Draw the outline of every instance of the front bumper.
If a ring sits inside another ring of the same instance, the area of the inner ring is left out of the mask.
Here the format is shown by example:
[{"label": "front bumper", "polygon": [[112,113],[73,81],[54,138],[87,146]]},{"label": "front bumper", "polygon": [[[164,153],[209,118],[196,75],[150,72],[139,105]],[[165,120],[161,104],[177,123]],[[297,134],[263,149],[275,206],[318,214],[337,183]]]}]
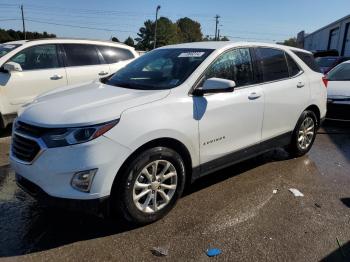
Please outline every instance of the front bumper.
[{"label": "front bumper", "polygon": [[16,182],[19,187],[34,198],[40,203],[46,206],[65,209],[70,211],[87,213],[95,215],[107,215],[109,211],[109,197],[104,197],[96,199],[85,200],[69,199],[65,198],[53,197],[49,195],[43,190],[40,187],[18,174],[16,174]]},{"label": "front bumper", "polygon": [[[10,159],[11,165],[15,172],[27,180],[40,188],[43,192],[51,197],[67,199],[84,200],[100,199],[109,196],[115,176],[121,166],[130,154],[131,150],[106,137],[102,136],[89,142],[70,146],[51,148],[47,148],[30,164],[26,164],[20,161],[10,153]],[[83,192],[74,189],[71,185],[71,179],[75,173],[96,168],[99,169],[95,175],[89,193]]]}]

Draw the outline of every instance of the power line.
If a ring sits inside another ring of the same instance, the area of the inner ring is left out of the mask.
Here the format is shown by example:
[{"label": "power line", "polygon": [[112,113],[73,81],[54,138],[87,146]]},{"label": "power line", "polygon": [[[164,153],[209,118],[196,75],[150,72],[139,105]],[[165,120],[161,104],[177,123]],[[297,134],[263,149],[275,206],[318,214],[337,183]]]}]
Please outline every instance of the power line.
[{"label": "power line", "polygon": [[118,30],[105,28],[89,27],[85,26],[73,25],[58,23],[48,22],[36,20],[30,19],[26,19],[26,21],[35,22],[33,23],[47,24],[59,26],[62,26],[76,28],[86,29],[95,30],[105,31],[112,32],[120,32],[133,33],[137,33],[133,31],[122,30]]}]

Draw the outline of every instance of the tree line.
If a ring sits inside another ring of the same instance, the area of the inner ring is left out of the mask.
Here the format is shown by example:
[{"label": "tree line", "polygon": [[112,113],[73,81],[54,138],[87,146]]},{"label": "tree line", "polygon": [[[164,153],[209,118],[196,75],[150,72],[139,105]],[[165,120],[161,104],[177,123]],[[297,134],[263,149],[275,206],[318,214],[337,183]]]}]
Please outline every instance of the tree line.
[{"label": "tree line", "polygon": [[[157,21],[157,33],[156,48],[166,45],[181,43],[204,41],[210,41],[214,39],[209,36],[203,36],[200,23],[191,19],[187,17],[181,18],[176,21],[177,22],[172,22],[169,18],[165,17],[160,17]],[[147,51],[153,49],[154,43],[155,21],[150,20],[146,20],[141,28],[140,28],[136,38],[134,39],[129,36],[124,42],[126,44],[134,47],[138,50],[143,50]],[[225,37],[220,37],[219,41],[228,41],[229,39]],[[118,38],[114,37],[113,36],[112,41],[117,41],[119,42]]]},{"label": "tree line", "polygon": [[[22,31],[17,31],[10,29],[8,30],[0,29],[0,43],[8,42],[11,41],[22,40],[24,39],[24,35]],[[54,38],[57,36],[54,34],[50,34],[44,31],[43,33],[35,32],[26,32],[26,39],[30,39],[47,38]]]},{"label": "tree line", "polygon": [[[160,17],[157,21],[157,36],[156,47],[173,44],[191,42],[216,40],[209,36],[203,36],[200,23],[187,17],[181,18],[174,22],[166,17]],[[154,43],[155,21],[150,20],[146,20],[140,28],[136,38],[129,37],[123,42],[126,44],[134,47],[138,50],[143,50],[147,51],[153,49]],[[0,29],[0,43],[11,41],[20,40],[24,39],[23,31],[8,30]],[[41,33],[37,32],[26,32],[26,39],[49,38],[53,38],[57,35],[45,32]],[[110,39],[116,42],[122,42],[115,36]],[[225,36],[218,39],[222,41],[228,41],[229,39]]]}]

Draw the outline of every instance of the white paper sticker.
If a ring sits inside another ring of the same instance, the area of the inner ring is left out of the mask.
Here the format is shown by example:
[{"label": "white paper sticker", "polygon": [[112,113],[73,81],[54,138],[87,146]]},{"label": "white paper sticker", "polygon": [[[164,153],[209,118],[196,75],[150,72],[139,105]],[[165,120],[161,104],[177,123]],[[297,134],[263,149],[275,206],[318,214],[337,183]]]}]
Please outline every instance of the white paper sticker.
[{"label": "white paper sticker", "polygon": [[200,57],[204,55],[206,53],[204,52],[183,52],[185,53],[181,53],[178,57]]}]

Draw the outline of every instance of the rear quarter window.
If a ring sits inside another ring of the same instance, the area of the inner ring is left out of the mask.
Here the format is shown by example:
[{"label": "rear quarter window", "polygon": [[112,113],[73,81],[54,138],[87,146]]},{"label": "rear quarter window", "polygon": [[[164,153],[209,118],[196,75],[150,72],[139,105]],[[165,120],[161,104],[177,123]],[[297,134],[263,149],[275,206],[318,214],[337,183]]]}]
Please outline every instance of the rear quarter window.
[{"label": "rear quarter window", "polygon": [[297,55],[309,68],[316,72],[321,73],[321,71],[319,66],[316,62],[312,54],[307,53],[298,51],[293,51],[293,53]]},{"label": "rear quarter window", "polygon": [[135,57],[134,56],[131,51],[127,49],[114,47],[108,46],[97,46],[97,47],[101,53],[106,63],[110,64],[115,63],[126,60],[132,59]]}]

